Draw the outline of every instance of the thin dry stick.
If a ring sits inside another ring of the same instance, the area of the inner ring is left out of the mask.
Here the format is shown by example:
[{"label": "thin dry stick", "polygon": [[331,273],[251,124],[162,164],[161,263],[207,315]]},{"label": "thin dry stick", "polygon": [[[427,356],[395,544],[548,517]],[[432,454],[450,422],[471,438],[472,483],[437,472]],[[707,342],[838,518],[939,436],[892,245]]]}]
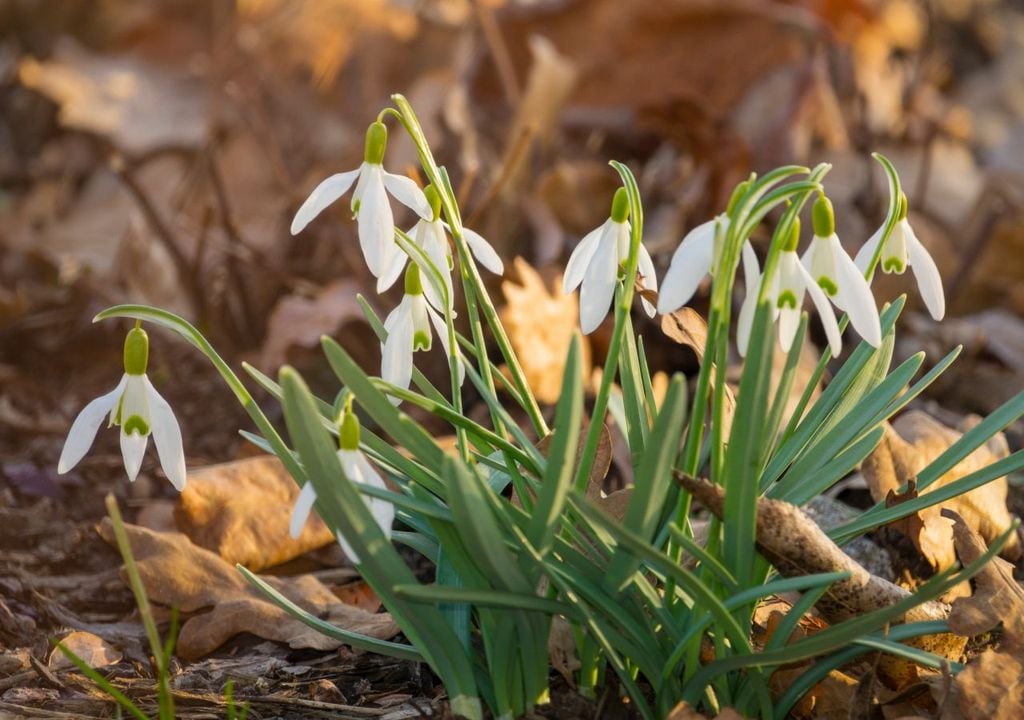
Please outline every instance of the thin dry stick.
[{"label": "thin dry stick", "polygon": [[473,5],[476,11],[481,28],[493,59],[508,103],[513,106],[518,105],[521,94],[509,51],[496,20],[492,9],[479,0],[474,0]]}]

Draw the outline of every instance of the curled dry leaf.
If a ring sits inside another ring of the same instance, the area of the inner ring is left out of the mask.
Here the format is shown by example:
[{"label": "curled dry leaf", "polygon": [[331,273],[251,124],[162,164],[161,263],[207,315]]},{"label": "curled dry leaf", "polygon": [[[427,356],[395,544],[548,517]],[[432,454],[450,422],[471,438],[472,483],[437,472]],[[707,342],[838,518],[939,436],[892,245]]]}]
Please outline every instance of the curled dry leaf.
[{"label": "curled dry leaf", "polygon": [[[709,720],[709,716],[704,715],[698,712],[685,702],[681,702],[674,708],[670,712],[666,720]],[[744,717],[734,709],[730,708],[725,708],[712,720],[744,720]]]},{"label": "curled dry leaf", "polygon": [[[76,631],[69,634],[60,640],[61,644],[80,658],[89,666],[95,668],[102,668],[119,662],[122,658],[122,653],[109,643],[96,635],[82,631]],[[73,663],[68,658],[59,648],[53,648],[48,661],[49,668],[55,670],[73,667]]]},{"label": "curled dry leaf", "polygon": [[[192,544],[186,535],[179,533],[159,533],[128,524],[126,530],[146,592],[152,601],[161,605],[175,607],[187,614],[203,612],[188,618],[181,627],[176,650],[184,658],[194,660],[211,652],[235,635],[245,632],[270,640],[286,643],[291,647],[330,650],[339,647],[342,643],[319,633],[264,599],[237,570],[214,553]],[[400,630],[388,613],[377,614],[339,602],[331,590],[310,574],[296,577],[266,577],[266,581],[286,597],[307,611],[337,626],[380,639],[392,638]],[[110,521],[106,518],[98,527],[101,536],[113,546],[115,542]]]},{"label": "curled dry leaf", "polygon": [[197,545],[212,551],[231,564],[239,563],[255,571],[276,565],[333,542],[333,534],[314,512],[297,539],[290,538],[289,531],[291,510],[298,495],[298,486],[276,457],[267,455],[211,466],[191,473],[174,512],[178,528]]},{"label": "curled dry leaf", "polygon": [[260,364],[266,368],[276,368],[287,362],[287,351],[293,347],[311,348],[318,346],[323,335],[335,335],[347,322],[363,320],[363,314],[357,299],[361,286],[351,278],[331,282],[319,291],[315,298],[311,299],[295,295],[283,297],[274,307],[268,321],[266,339],[262,350]]},{"label": "curled dry leaf", "polygon": [[[507,279],[501,285],[507,303],[500,311],[500,316],[515,351],[521,362],[527,381],[541,403],[555,404],[561,395],[561,383],[570,343],[578,325],[578,308],[574,296],[561,292],[561,277],[557,278],[549,289],[540,274],[524,259],[516,257],[514,263],[519,285]],[[584,378],[589,377],[591,365],[589,344],[585,341],[580,344]]]},{"label": "curled dry leaf", "polygon": [[581,666],[576,650],[576,641],[570,625],[564,617],[553,617],[548,642],[549,657],[552,668],[562,676],[570,687],[575,687],[575,671],[579,670]]},{"label": "curled dry leaf", "polygon": [[[884,500],[891,505],[917,496],[918,491],[909,485],[917,474],[961,437],[961,432],[948,427],[921,411],[911,411],[898,418],[891,426],[887,425],[882,441],[863,463],[862,470],[875,501]],[[905,518],[896,527],[909,536],[925,558],[940,570],[955,563],[952,522],[941,515],[942,508],[949,508],[961,515],[969,526],[990,542],[1011,526],[1012,518],[1006,506],[1008,487],[1006,478],[1002,477],[974,490]],[[1005,437],[1000,433],[969,455],[951,470],[929,486],[928,490],[936,489],[983,468],[1009,455]],[[1015,537],[1003,549],[1003,556],[1012,559],[1020,558],[1020,548]],[[960,427],[964,432],[978,422],[970,417]],[[900,489],[906,485],[909,489],[900,495]]]}]

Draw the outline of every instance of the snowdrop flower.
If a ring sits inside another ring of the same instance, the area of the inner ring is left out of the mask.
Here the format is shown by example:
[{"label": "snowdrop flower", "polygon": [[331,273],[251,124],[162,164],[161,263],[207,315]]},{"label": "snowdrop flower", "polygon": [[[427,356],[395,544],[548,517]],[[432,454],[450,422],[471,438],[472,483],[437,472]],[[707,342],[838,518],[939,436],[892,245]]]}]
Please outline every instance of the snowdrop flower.
[{"label": "snowdrop flower", "polygon": [[[382,345],[382,363],[381,378],[391,384],[401,388],[408,388],[411,381],[414,351],[430,350],[432,343],[431,324],[438,336],[446,355],[451,359],[453,350],[449,345],[445,318],[425,300],[419,266],[414,262],[409,264],[405,277],[405,296],[397,308],[391,312],[385,321],[384,326],[388,334]],[[460,356],[456,355],[459,373],[458,378],[460,385],[464,379],[464,369]],[[397,405],[400,401],[395,397],[391,401]]]},{"label": "snowdrop flower", "polygon": [[[448,227],[441,219],[441,196],[432,185],[427,185],[423,190],[430,207],[431,218],[421,220],[407,233],[424,252],[441,274],[448,292],[450,309],[453,301],[452,269],[454,265],[450,246],[446,234]],[[494,274],[503,275],[503,262],[489,242],[477,233],[463,227],[463,236],[470,250],[479,263]],[[386,273],[378,278],[377,291],[382,292],[390,288],[400,275],[406,264],[407,256],[404,252],[396,252]],[[427,298],[435,308],[440,310],[442,306],[440,297],[432,283],[428,283],[423,287]]]},{"label": "snowdrop flower", "polygon": [[[790,237],[780,254],[776,274],[771,280],[768,295],[773,307],[773,313],[779,319],[778,335],[781,348],[788,353],[798,329],[805,294],[809,294],[817,310],[825,331],[833,355],[839,355],[842,347],[841,338],[837,322],[828,297],[801,262],[796,250],[799,242],[800,226],[799,219],[795,219]],[[752,249],[745,246],[743,250],[743,261],[748,280],[748,291],[738,321],[738,333],[737,344],[741,355],[746,355],[760,284],[764,280],[757,267],[757,261]]]},{"label": "snowdrop flower", "polygon": [[330,176],[317,186],[296,213],[291,226],[291,233],[295,235],[326,208],[344,194],[356,183],[350,207],[358,222],[358,234],[361,248],[370,271],[379,278],[387,271],[395,254],[400,252],[394,238],[395,225],[392,210],[387,198],[388,192],[400,202],[413,210],[422,218],[429,219],[431,215],[430,207],[423,193],[412,179],[385,171],[382,165],[387,139],[386,125],[378,121],[370,125],[366,134],[364,161],[358,169]]},{"label": "snowdrop flower", "polygon": [[[937,321],[942,320],[945,313],[945,299],[941,277],[934,261],[926,249],[916,236],[907,219],[908,204],[906,196],[902,195],[898,222],[882,247],[879,264],[884,273],[903,274],[908,266],[912,269],[921,296],[931,316]],[[881,241],[884,228],[883,224],[858,252],[854,262],[861,272],[865,273]]]},{"label": "snowdrop flower", "polygon": [[[346,409],[339,430],[339,449],[336,453],[345,477],[351,481],[385,489],[386,486],[381,476],[359,448],[360,436],[360,428],[358,420],[351,409]],[[316,499],[316,495],[312,482],[307,482],[301,489],[292,513],[290,525],[290,533],[293,538],[298,538],[304,528]],[[363,500],[372,518],[381,529],[386,538],[390,539],[395,512],[393,504],[379,498],[369,498]],[[348,558],[358,564],[361,560],[339,531],[336,538]]]},{"label": "snowdrop flower", "polygon": [[[630,248],[630,233],[628,196],[624,188],[619,188],[614,195],[610,217],[605,223],[585,236],[571,254],[563,279],[564,292],[569,293],[582,285],[580,296],[580,322],[583,334],[589,334],[600,325],[613,301],[621,263],[628,261]],[[641,242],[638,259],[638,271],[642,278],[644,286],[656,292],[658,286],[652,259]],[[656,310],[647,300],[642,298],[643,307],[652,318]]]},{"label": "snowdrop flower", "polygon": [[835,224],[832,203],[822,194],[811,209],[814,233],[810,246],[802,258],[803,265],[838,309],[848,314],[853,327],[864,340],[874,347],[879,347],[882,339],[877,306],[863,272],[845,252],[835,232]]},{"label": "snowdrop flower", "polygon": [[[743,181],[734,190],[725,212],[699,225],[686,234],[671,259],[669,268],[662,283],[657,310],[664,314],[673,312],[689,302],[704,278],[717,272],[724,241],[729,228],[731,213],[750,185],[749,181]],[[748,253],[757,261],[748,240],[743,249],[743,253]]]},{"label": "snowdrop flower", "polygon": [[120,444],[126,471],[130,481],[134,482],[139,472],[150,435],[154,438],[161,466],[174,487],[180,491],[186,484],[186,472],[181,431],[170,406],[151,384],[146,374],[148,359],[148,335],[137,325],[127,335],[124,347],[124,363],[125,373],[116,387],[110,392],[90,402],[78,415],[70,428],[58,465],[58,473],[63,474],[72,469],[84,456],[91,446],[104,417],[109,415],[109,426],[120,425]]}]

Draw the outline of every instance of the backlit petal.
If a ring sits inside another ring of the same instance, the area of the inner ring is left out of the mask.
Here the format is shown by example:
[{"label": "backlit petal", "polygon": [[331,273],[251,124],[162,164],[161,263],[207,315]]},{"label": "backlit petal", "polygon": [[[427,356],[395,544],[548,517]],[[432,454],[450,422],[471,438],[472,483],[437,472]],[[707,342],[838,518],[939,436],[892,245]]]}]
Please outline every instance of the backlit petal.
[{"label": "backlit petal", "polygon": [[862,275],[866,274],[868,268],[881,240],[884,228],[884,224],[870,237],[860,249],[854,258],[854,262]]},{"label": "backlit petal", "polygon": [[357,216],[359,241],[368,267],[375,277],[380,277],[389,268],[395,246],[394,237],[394,223],[393,214],[384,189],[379,166],[370,166],[366,173],[366,180]]},{"label": "backlit petal", "polygon": [[429,221],[433,216],[432,209],[423,192],[413,180],[405,176],[390,173],[382,170],[383,182],[388,192],[397,200],[414,211],[422,218]]},{"label": "backlit petal", "polygon": [[307,481],[302,487],[296,500],[290,520],[289,533],[292,538],[298,538],[301,534],[309,516],[316,499],[316,494],[312,482]]},{"label": "backlit petal", "polygon": [[503,262],[498,254],[490,243],[483,237],[474,231],[464,227],[463,232],[463,237],[476,260],[485,268],[493,274],[502,275],[504,270]]},{"label": "backlit petal", "polygon": [[58,473],[62,474],[67,472],[75,466],[84,456],[92,445],[99,427],[102,423],[104,418],[114,410],[126,385],[127,375],[124,375],[114,390],[93,400],[85,406],[73,422],[65,442],[58,464]]},{"label": "backlit petal", "polygon": [[608,226],[601,237],[596,250],[583,278],[580,296],[580,321],[583,334],[589,334],[599,326],[607,314],[614,297],[617,278],[618,265],[616,253],[617,236]]},{"label": "backlit petal", "polygon": [[911,268],[914,274],[922,298],[933,319],[937,321],[942,320],[945,314],[945,301],[943,285],[941,276],[935,263],[928,251],[918,239],[908,223],[904,226],[904,235]]},{"label": "backlit petal", "polygon": [[186,469],[182,438],[180,427],[171,407],[152,385],[147,376],[143,376],[148,397],[151,432],[156,446],[161,466],[173,486],[180,492],[186,484]]},{"label": "backlit petal", "polygon": [[[387,336],[382,346],[382,363],[381,378],[397,387],[408,388],[411,379],[413,363],[413,325],[408,295],[389,316],[386,322]],[[392,404],[398,405],[401,400],[391,397]]]},{"label": "backlit petal", "polygon": [[334,202],[342,195],[347,192],[360,173],[361,168],[355,170],[330,176],[317,186],[298,210],[291,224],[290,231],[292,235],[299,233],[318,215],[328,206]]},{"label": "backlit petal", "polygon": [[577,245],[570,256],[563,278],[563,289],[566,294],[575,290],[581,283],[596,250],[604,230],[612,220],[609,219],[603,224],[586,235]]},{"label": "backlit petal", "polygon": [[[427,312],[436,333],[444,351],[446,356],[451,360],[451,348],[448,336],[446,323],[444,317],[432,308],[428,307]],[[463,358],[460,353],[456,359],[457,363],[458,381],[460,387],[465,380],[465,370]]]},{"label": "backlit petal", "polygon": [[148,444],[148,435],[143,436],[137,432],[126,434],[122,429],[120,436],[120,445],[126,471],[130,481],[134,482],[140,470],[146,448]]},{"label": "backlit petal", "polygon": [[[842,345],[840,333],[833,309],[828,297],[800,262],[796,262],[795,266],[803,277],[808,292],[816,308],[826,334],[833,356],[837,356],[841,353]],[[788,351],[789,347],[783,347]]]},{"label": "backlit petal", "polygon": [[[641,276],[641,285],[645,288],[656,292],[658,288],[658,284],[654,266],[651,256],[645,246],[641,243],[638,255],[638,271]],[[645,310],[650,317],[654,317],[657,311],[656,307],[642,297],[642,304]]]},{"label": "backlit petal", "polygon": [[859,269],[844,251],[839,247],[835,255],[835,262],[838,284],[838,294],[831,299],[836,306],[847,313],[854,328],[863,339],[875,348],[881,344],[881,334],[879,317],[875,300],[870,288]]},{"label": "backlit petal", "polygon": [[692,298],[702,280],[710,273],[714,256],[716,220],[712,219],[696,227],[686,235],[672,257],[669,268],[662,282],[659,295],[658,312],[669,313],[688,303]]}]

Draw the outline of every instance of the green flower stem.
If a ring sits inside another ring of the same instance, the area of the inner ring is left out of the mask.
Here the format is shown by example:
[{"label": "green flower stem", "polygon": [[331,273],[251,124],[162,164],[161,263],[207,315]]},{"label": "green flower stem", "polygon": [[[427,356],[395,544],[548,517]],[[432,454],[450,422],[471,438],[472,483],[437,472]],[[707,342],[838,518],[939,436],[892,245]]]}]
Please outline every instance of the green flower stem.
[{"label": "green flower stem", "polygon": [[[549,432],[538,405],[509,339],[501,323],[496,309],[488,293],[463,236],[461,219],[458,209],[456,199],[445,174],[437,165],[415,113],[406,98],[399,93],[391,96],[398,108],[382,110],[382,116],[386,113],[395,116],[404,126],[417,148],[423,168],[430,181],[440,191],[443,207],[464,268],[464,274],[479,302],[479,307],[493,334],[519,393],[520,398],[525,401],[524,408],[540,438]],[[482,361],[481,368],[488,367]]]}]

